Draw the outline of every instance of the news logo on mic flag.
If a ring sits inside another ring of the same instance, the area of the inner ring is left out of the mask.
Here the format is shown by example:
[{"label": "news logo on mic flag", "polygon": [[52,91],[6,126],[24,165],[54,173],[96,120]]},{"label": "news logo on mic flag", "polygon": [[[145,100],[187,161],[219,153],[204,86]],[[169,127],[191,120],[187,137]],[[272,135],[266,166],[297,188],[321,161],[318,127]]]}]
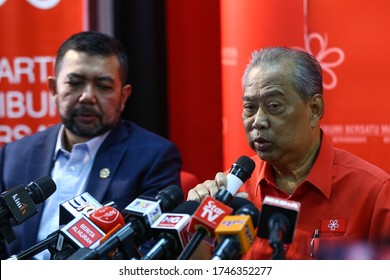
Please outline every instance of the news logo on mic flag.
[{"label": "news logo on mic flag", "polygon": [[174,229],[176,234],[180,235],[178,239],[180,240],[182,247],[186,246],[188,242],[189,238],[189,234],[187,230],[187,227],[191,218],[191,216],[187,214],[170,213],[168,214],[164,214],[159,217],[151,227],[151,230],[154,231],[172,233],[172,229]]},{"label": "news logo on mic flag", "polygon": [[7,205],[9,210],[13,213],[13,220],[15,224],[19,224],[34,215],[38,212],[37,208],[33,200],[30,196],[26,188],[22,184],[20,187],[14,188],[8,191],[1,194],[0,197],[0,205]]},{"label": "news logo on mic flag", "polygon": [[124,209],[128,215],[134,214],[135,215],[141,215],[146,217],[149,224],[150,225],[154,223],[157,219],[157,218],[161,216],[162,212],[160,205],[157,199],[147,198],[149,199],[144,199],[140,197],[134,200]]},{"label": "news logo on mic flag", "polygon": [[100,209],[103,205],[99,202],[92,196],[87,192],[85,192],[64,202],[60,206],[60,225],[68,224],[71,221],[76,217],[83,215],[88,216],[93,213],[96,209]]},{"label": "news logo on mic flag", "polygon": [[87,217],[80,216],[77,217],[70,223],[61,228],[59,236],[57,241],[56,248],[60,252],[62,249],[66,238],[70,239],[73,242],[80,248],[91,248],[91,249],[95,248],[99,245],[100,241],[105,235],[105,233],[90,221]]},{"label": "news logo on mic flag", "polygon": [[124,219],[121,213],[115,208],[108,206],[103,206],[102,208],[98,209],[92,213],[89,217],[92,222],[100,229],[107,233],[117,226],[123,226],[125,223]]},{"label": "news logo on mic flag", "polygon": [[56,191],[56,184],[48,175],[31,182],[26,186],[22,184],[0,193],[0,218],[1,222],[0,229],[0,240],[5,240],[8,244],[16,240],[16,236],[12,227],[21,224],[39,211],[36,205],[42,203]]},{"label": "news logo on mic flag", "polygon": [[206,196],[201,205],[197,209],[194,214],[189,225],[188,230],[193,235],[197,230],[197,228],[201,226],[205,228],[209,234],[209,236],[206,236],[204,240],[209,243],[212,244],[214,240],[214,233],[215,229],[225,216],[230,215],[233,211],[233,209],[219,201],[214,199],[210,196]]},{"label": "news logo on mic flag", "polygon": [[246,253],[249,249],[253,243],[255,238],[255,232],[253,224],[249,215],[229,215],[224,217],[220,224],[219,224],[215,230],[215,234],[217,242],[219,243],[223,237],[228,235],[232,236],[236,236],[240,244],[241,254]]}]

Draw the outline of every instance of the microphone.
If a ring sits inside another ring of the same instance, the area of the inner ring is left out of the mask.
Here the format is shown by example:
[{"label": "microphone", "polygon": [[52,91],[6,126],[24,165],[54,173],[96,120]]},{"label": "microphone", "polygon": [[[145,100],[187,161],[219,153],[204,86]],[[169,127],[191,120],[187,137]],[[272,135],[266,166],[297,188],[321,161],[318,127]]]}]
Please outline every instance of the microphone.
[{"label": "microphone", "polygon": [[[87,192],[85,192],[60,204],[60,212],[59,214],[60,226],[67,224],[77,217],[84,216],[91,218],[91,214],[97,209],[104,207],[98,201]],[[50,248],[54,248],[58,238],[59,229],[51,234],[49,234],[47,238],[41,241],[22,252],[16,255],[12,255],[10,259],[22,260],[23,259],[29,259],[42,251]],[[94,223],[105,232],[103,225],[98,225],[96,220],[91,221]],[[105,206],[115,205],[111,202],[104,205]],[[51,249],[53,252],[57,252],[57,250]],[[108,238],[107,233],[105,238]],[[104,239],[100,240],[103,241]]]},{"label": "microphone", "polygon": [[229,172],[227,175],[227,185],[226,189],[220,189],[215,196],[215,198],[225,204],[229,204],[232,198],[237,192],[242,185],[250,178],[254,170],[255,166],[255,162],[250,158],[246,156],[242,156],[237,159],[235,163],[233,163]]},{"label": "microphone", "polygon": [[56,191],[56,183],[48,176],[46,176],[31,182],[26,186],[22,184],[0,194],[0,240],[4,240],[8,243],[13,242],[16,238],[14,231],[11,227],[20,224],[38,212],[36,205],[43,202]]},{"label": "microphone", "polygon": [[142,259],[145,260],[172,259],[176,259],[178,255],[188,243],[189,238],[187,228],[193,214],[199,206],[200,203],[196,201],[187,201],[176,207],[171,213],[164,213],[152,224],[151,229],[152,235],[156,241],[154,246],[149,251]]},{"label": "microphone", "polygon": [[243,206],[234,213],[234,215],[225,216],[221,222],[217,227],[215,231],[217,245],[213,251],[212,260],[230,260],[237,259],[249,250],[255,239],[255,230],[258,224],[259,215],[259,211],[252,202],[247,201],[247,204]]},{"label": "microphone", "polygon": [[262,209],[258,229],[257,236],[269,240],[269,245],[272,247],[273,251],[272,259],[285,259],[284,255],[283,244],[290,244],[292,241],[294,236],[299,214],[301,204],[295,201],[278,198],[271,196],[266,196],[263,201]]},{"label": "microphone", "polygon": [[117,259],[125,259],[140,258],[140,254],[136,248],[146,240],[151,238],[150,227],[161,215],[163,211],[169,211],[173,209],[184,200],[184,195],[182,189],[176,185],[172,185],[160,191],[155,198],[141,196],[132,201],[122,212],[126,224],[121,228],[115,232],[102,244],[95,248],[82,248],[78,250],[67,259],[78,260],[91,260],[100,259],[108,253],[117,248],[117,253],[114,257]]},{"label": "microphone", "polygon": [[[142,235],[138,235],[138,237],[142,237],[143,240],[150,239],[151,238],[150,231],[146,231],[145,229],[150,227],[161,215],[164,212],[171,211],[181,203],[184,201],[184,196],[183,192],[181,188],[175,185],[171,185],[164,189],[159,192],[155,198],[148,197],[144,196],[140,196],[132,201],[122,212],[125,220],[127,222],[131,220],[137,220],[140,226],[144,229]],[[139,240],[139,244],[143,241]]]},{"label": "microphone", "polygon": [[255,164],[253,160],[246,156],[240,156],[232,166],[227,176],[227,185],[226,189],[220,189],[216,194],[214,199],[208,196],[204,199],[198,209],[194,214],[189,225],[188,230],[193,235],[189,243],[179,256],[178,259],[188,259],[192,255],[196,248],[203,239],[212,246],[214,239],[214,231],[217,225],[220,223],[224,216],[229,215],[233,211],[231,207],[225,206],[230,204],[234,196],[243,183],[249,179],[255,167]]},{"label": "microphone", "polygon": [[217,226],[225,216],[231,214],[233,211],[233,209],[207,195],[195,212],[191,219],[190,223],[188,227],[188,231],[192,236],[189,242],[179,256],[177,260],[188,260],[194,252],[202,240],[205,239],[206,242],[212,245],[214,238],[214,231]]},{"label": "microphone", "polygon": [[73,220],[73,219],[82,215],[89,217],[95,210],[103,207],[103,205],[99,202],[87,192],[85,192],[64,202],[60,204],[59,215],[59,226],[67,224]]},{"label": "microphone", "polygon": [[64,226],[59,230],[58,237],[54,248],[49,248],[51,255],[51,259],[58,260],[65,259],[75,252],[78,248],[96,248],[102,241],[105,237],[107,233],[113,229],[124,225],[124,220],[120,212],[115,208],[108,206],[104,206],[91,214],[89,218],[83,215],[74,218],[71,222]]},{"label": "microphone", "polygon": [[229,215],[250,202],[243,198],[237,197],[233,197],[230,203],[230,207],[214,199],[209,196],[207,196],[202,202],[195,212],[191,219],[190,223],[188,227],[188,231],[192,236],[189,242],[178,257],[178,260],[188,260],[194,252],[202,240],[212,246],[214,245],[215,230],[225,216]]},{"label": "microphone", "polygon": [[118,225],[120,226],[124,226],[125,224],[124,219],[121,213],[115,208],[108,206],[104,206],[99,209],[95,210],[89,217],[92,222],[101,229],[104,233],[108,233],[114,228]]}]

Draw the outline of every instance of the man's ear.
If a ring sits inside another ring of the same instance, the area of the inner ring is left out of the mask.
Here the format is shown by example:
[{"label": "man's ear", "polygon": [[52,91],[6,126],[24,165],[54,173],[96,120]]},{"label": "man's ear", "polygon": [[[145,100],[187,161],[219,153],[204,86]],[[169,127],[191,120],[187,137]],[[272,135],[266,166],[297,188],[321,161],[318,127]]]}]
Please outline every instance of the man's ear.
[{"label": "man's ear", "polygon": [[57,94],[56,79],[54,77],[50,76],[49,76],[47,80],[48,87],[51,95],[52,95],[54,98]]},{"label": "man's ear", "polygon": [[315,127],[319,125],[318,124],[323,115],[324,111],[324,102],[323,95],[321,94],[317,94],[313,96],[310,101],[310,114],[311,112],[310,123],[311,127]]},{"label": "man's ear", "polygon": [[125,107],[126,103],[132,92],[132,88],[130,84],[126,84],[122,89],[121,96],[121,111],[123,111]]}]

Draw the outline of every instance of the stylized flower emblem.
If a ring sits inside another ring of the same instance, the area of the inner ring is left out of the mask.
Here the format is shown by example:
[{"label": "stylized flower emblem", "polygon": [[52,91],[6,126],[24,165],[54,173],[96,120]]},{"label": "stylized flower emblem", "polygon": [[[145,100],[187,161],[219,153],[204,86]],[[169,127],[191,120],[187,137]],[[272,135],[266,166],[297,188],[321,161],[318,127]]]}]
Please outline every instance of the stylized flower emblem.
[{"label": "stylized flower emblem", "polygon": [[[307,35],[307,38],[305,44],[306,49],[310,54],[314,55],[321,64],[323,71],[330,75],[330,82],[328,83],[324,82],[324,89],[333,89],[337,84],[337,77],[332,68],[339,66],[343,62],[345,58],[344,52],[340,48],[334,47],[327,49],[328,39],[326,33],[324,37],[317,33],[312,33]],[[317,40],[320,48],[317,54],[313,53],[312,47],[312,40]],[[333,61],[329,61],[329,57],[334,57],[335,54],[337,59]]]},{"label": "stylized flower emblem", "polygon": [[338,220],[330,220],[328,226],[328,228],[332,231],[336,230],[339,226]]},{"label": "stylized flower emblem", "polygon": [[[328,81],[325,76],[324,79],[323,85],[325,89],[332,89],[336,87],[337,83],[337,77],[332,68],[339,66],[343,62],[345,58],[344,52],[339,48],[336,47],[328,48],[328,41],[327,34],[323,37],[318,33],[311,33],[306,36],[305,47],[306,51],[316,57],[320,63],[323,69],[324,74],[327,74],[331,77]],[[318,46],[318,50],[315,50],[315,46],[319,45]]]},{"label": "stylized flower emblem", "polygon": [[320,63],[324,73],[323,85],[324,89],[332,89],[336,87],[337,83],[337,77],[332,68],[339,66],[343,62],[345,58],[344,52],[339,48],[335,47],[327,48],[328,43],[328,39],[326,33],[324,37],[318,33],[312,33],[305,35],[305,48],[297,48],[307,52],[315,57]]}]

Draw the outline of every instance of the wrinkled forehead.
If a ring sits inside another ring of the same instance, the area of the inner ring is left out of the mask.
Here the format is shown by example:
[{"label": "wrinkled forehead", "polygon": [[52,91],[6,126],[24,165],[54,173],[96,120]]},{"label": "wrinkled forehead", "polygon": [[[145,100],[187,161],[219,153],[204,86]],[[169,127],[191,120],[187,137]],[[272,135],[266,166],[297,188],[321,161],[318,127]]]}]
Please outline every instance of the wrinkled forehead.
[{"label": "wrinkled forehead", "polygon": [[273,64],[261,65],[253,67],[248,73],[245,83],[245,87],[244,91],[257,88],[262,88],[270,86],[292,86],[294,79],[294,73],[291,64],[285,63],[282,64]]}]

